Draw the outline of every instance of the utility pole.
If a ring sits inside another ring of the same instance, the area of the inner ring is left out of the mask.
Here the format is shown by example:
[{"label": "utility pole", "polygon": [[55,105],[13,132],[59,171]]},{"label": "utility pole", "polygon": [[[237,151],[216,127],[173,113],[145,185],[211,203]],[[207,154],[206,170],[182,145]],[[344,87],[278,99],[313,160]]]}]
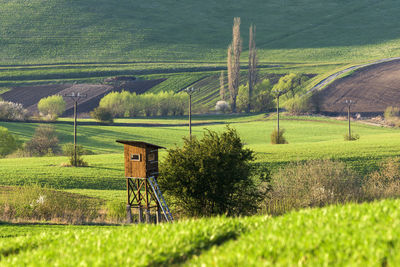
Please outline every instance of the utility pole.
[{"label": "utility pole", "polygon": [[191,121],[191,114],[192,110],[191,105],[192,107],[191,100],[192,96],[196,91],[200,91],[198,90],[197,90],[193,87],[187,88],[183,90],[189,95],[189,134],[190,140],[192,140],[192,136]]},{"label": "utility pole", "polygon": [[285,93],[287,92],[285,91],[274,91],[272,92],[276,93],[277,101],[277,135],[279,139],[279,115],[280,117],[279,110],[279,97]]},{"label": "utility pole", "polygon": [[68,97],[72,99],[74,103],[74,165],[76,168],[77,164],[77,153],[76,149],[77,139],[77,105],[79,100],[82,99],[87,98],[87,94],[82,94],[78,92],[78,93],[73,92],[70,94],[65,94],[64,97]]},{"label": "utility pole", "polygon": [[350,117],[350,113],[351,105],[355,103],[354,101],[350,100],[345,100],[346,105],[347,103],[348,109],[348,136],[350,141],[351,139],[351,128]]}]

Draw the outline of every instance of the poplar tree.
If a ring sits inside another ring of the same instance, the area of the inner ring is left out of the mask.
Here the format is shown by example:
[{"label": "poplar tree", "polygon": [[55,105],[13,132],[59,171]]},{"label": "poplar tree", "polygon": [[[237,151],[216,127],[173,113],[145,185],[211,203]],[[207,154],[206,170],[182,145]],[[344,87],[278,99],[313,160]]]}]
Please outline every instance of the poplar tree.
[{"label": "poplar tree", "polygon": [[247,112],[251,112],[251,103],[253,95],[253,91],[255,86],[257,82],[257,61],[258,63],[257,57],[256,42],[255,44],[256,27],[252,25],[251,24],[249,31],[249,52],[248,73],[248,96],[249,102],[248,100]]},{"label": "poplar tree", "polygon": [[228,48],[227,64],[228,74],[228,87],[230,94],[230,103],[232,112],[235,113],[236,111],[236,101],[239,87],[240,73],[240,56],[242,49],[242,41],[240,37],[240,18],[235,16],[233,25],[232,36],[232,42]]}]

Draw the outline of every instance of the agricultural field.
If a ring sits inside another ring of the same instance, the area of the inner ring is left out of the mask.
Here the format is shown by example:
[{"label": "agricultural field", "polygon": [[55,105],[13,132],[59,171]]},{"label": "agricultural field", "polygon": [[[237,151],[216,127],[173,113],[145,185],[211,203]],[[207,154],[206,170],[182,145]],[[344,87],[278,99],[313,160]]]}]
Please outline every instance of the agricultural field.
[{"label": "agricultural field", "polygon": [[400,260],[397,251],[400,245],[399,234],[400,214],[398,208],[400,204],[399,200],[386,200],[378,202],[310,209],[290,213],[280,217],[258,216],[243,218],[227,218],[221,217],[192,220],[185,220],[172,224],[152,225],[106,226],[22,225],[4,224],[0,225],[0,260],[2,266],[28,265],[33,266],[74,266],[78,265],[99,266],[118,266],[126,264],[136,266],[165,266],[173,264],[187,266],[292,266],[305,265],[310,266],[333,265],[359,266],[364,265],[372,266],[381,265],[397,266]]},{"label": "agricultural field", "polygon": [[[384,158],[400,156],[399,130],[368,125],[358,122],[353,122],[352,130],[361,136],[359,140],[352,142],[344,141],[344,136],[347,132],[347,122],[324,117],[296,117],[290,116],[282,117],[280,125],[286,130],[285,134],[289,143],[285,145],[270,145],[269,135],[276,126],[275,116],[257,115],[200,115],[193,118],[193,134],[201,138],[205,130],[222,131],[227,126],[237,129],[245,144],[256,152],[256,163],[264,165],[274,171],[290,162],[317,159],[330,159],[344,161],[355,170],[361,173],[367,173],[375,169]],[[67,161],[66,157],[22,158],[10,158],[0,159],[0,185],[20,185],[27,182],[44,184],[56,188],[71,189],[120,190],[124,189],[123,146],[114,141],[119,140],[139,140],[156,144],[169,148],[183,144],[183,137],[188,135],[187,118],[188,117],[120,119],[116,120],[114,126],[99,125],[90,119],[82,119],[78,128],[78,142],[95,155],[84,156],[90,167],[77,169],[60,166]],[[32,136],[37,123],[0,122],[0,126],[4,126],[19,137],[21,141],[28,141]],[[71,119],[62,119],[54,124],[61,144],[73,142],[73,127]],[[166,154],[162,151],[161,158]],[[25,168],[18,168],[21,164]]]},{"label": "agricultural field", "polygon": [[230,2],[226,1],[186,1],[178,5],[171,0],[148,3],[138,3],[124,0],[117,3],[106,0],[78,2],[71,3],[65,0],[59,0],[50,2],[41,0],[27,3],[21,0],[1,1],[0,22],[3,26],[0,57],[2,64],[35,64],[73,62],[130,62],[134,61],[157,62],[163,61],[210,62],[224,61],[226,54],[226,48],[230,41],[233,16],[242,17],[243,39],[248,40],[248,28],[252,22],[257,26],[257,41],[261,62],[333,62],[354,61],[399,56],[397,29],[399,25],[396,12],[400,3],[391,0],[379,1],[374,0],[345,2],[340,0],[325,2],[315,0],[285,1],[275,0],[266,2],[259,0]]}]

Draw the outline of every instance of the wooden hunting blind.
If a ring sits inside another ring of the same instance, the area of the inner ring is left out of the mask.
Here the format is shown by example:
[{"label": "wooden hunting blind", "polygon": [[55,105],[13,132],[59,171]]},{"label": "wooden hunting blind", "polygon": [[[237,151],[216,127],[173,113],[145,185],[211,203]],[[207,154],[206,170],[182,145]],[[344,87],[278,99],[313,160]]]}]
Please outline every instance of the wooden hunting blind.
[{"label": "wooden hunting blind", "polygon": [[160,146],[140,141],[135,141],[117,140],[116,142],[124,144],[124,150],[125,172],[127,188],[127,211],[128,221],[132,222],[132,208],[138,210],[138,222],[143,222],[143,209],[145,212],[146,222],[151,222],[151,211],[155,211],[156,222],[160,222],[163,214],[167,221],[172,221],[173,219],[160,190],[157,183],[158,171],[158,150],[165,148]]}]

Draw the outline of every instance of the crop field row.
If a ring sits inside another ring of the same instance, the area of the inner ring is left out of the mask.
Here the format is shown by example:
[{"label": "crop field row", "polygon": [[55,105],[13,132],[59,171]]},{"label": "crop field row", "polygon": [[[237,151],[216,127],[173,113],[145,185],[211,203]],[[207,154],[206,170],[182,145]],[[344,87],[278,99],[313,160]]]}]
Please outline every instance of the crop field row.
[{"label": "crop field row", "polygon": [[329,207],[318,209],[309,209],[291,213],[278,217],[259,216],[232,219],[224,217],[181,221],[173,224],[151,225],[105,226],[22,225],[4,224],[0,225],[0,262],[2,266],[28,265],[33,266],[75,266],[79,265],[102,266],[119,266],[127,264],[133,266],[164,266],[172,264],[190,266],[291,266],[306,265],[310,266],[333,265],[375,266],[380,265],[396,266],[400,261],[397,251],[400,247],[400,223],[399,200],[386,200],[378,202]]}]

